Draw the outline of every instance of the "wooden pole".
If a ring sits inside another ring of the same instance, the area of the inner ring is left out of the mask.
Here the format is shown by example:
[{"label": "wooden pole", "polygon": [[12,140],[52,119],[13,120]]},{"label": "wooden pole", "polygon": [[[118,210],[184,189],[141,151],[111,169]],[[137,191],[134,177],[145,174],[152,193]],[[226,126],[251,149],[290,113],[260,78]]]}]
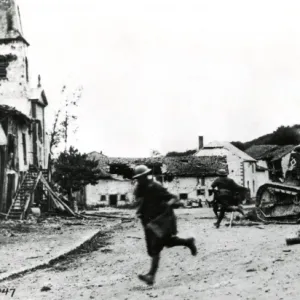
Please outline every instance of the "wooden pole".
[{"label": "wooden pole", "polygon": [[229,226],[231,229],[233,220],[234,215],[234,211],[233,213],[232,211],[230,221],[230,226]]}]

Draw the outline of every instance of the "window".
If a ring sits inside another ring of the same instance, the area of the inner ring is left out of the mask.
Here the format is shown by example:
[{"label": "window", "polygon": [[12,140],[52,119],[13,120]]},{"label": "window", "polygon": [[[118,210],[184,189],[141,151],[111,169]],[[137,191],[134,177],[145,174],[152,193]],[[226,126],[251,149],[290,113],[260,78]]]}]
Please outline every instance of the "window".
[{"label": "window", "polygon": [[100,195],[100,201],[106,201],[106,195]]},{"label": "window", "polygon": [[181,200],[187,200],[188,198],[188,194],[184,193],[183,193],[179,194],[180,201]]},{"label": "window", "polygon": [[6,79],[7,77],[7,71],[8,63],[6,58],[2,56],[0,56],[0,79]]},{"label": "window", "polygon": [[22,137],[23,151],[24,165],[27,165],[27,152],[26,141],[26,137],[25,133],[22,133]]},{"label": "window", "polygon": [[253,192],[255,192],[255,181],[253,179]]},{"label": "window", "polygon": [[205,186],[205,177],[202,177],[201,180],[201,185],[204,186]]},{"label": "window", "polygon": [[255,165],[256,164],[252,163],[252,173],[255,173]]},{"label": "window", "polygon": [[121,201],[126,201],[126,195],[124,194],[122,194],[120,198]]},{"label": "window", "polygon": [[249,181],[247,181],[247,185],[248,189],[250,189],[250,185]]},{"label": "window", "polygon": [[37,127],[38,125],[38,130],[37,128],[38,132],[38,137],[40,142],[42,143],[43,142],[43,138],[42,127],[41,123],[39,120]]},{"label": "window", "polygon": [[26,79],[28,83],[29,81],[29,77],[28,64],[28,60],[29,59],[25,58],[25,65],[26,71],[25,69],[26,73]]},{"label": "window", "polygon": [[203,189],[198,189],[197,192],[197,196],[204,195],[205,195],[205,190]]}]

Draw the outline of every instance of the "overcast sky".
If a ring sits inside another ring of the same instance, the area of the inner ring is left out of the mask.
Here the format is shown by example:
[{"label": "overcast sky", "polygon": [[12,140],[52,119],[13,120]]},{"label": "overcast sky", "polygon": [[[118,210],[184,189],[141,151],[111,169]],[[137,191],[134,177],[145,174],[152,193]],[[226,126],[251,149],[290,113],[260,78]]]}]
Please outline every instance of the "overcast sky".
[{"label": "overcast sky", "polygon": [[59,92],[63,84],[76,87],[82,85],[84,90],[80,105],[79,122],[80,130],[72,143],[84,152],[101,151],[110,156],[148,156],[151,148],[165,153],[171,150],[180,151],[197,147],[197,135],[203,135],[205,143],[214,140],[239,140],[244,142],[273,131],[279,126],[300,123],[300,1],[254,0],[250,1],[234,0],[147,0],[19,0],[25,38],[30,42],[29,55],[30,70],[34,83],[40,73],[49,100],[48,125],[51,125],[53,112],[59,105],[60,97]]}]

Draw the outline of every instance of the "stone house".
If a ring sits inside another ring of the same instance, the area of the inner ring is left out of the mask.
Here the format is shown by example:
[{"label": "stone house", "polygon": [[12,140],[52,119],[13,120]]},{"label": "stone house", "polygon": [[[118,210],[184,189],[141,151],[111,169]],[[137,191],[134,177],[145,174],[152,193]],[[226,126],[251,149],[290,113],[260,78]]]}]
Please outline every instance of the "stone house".
[{"label": "stone house", "polygon": [[194,155],[198,157],[217,156],[225,156],[227,161],[228,169],[229,173],[228,177],[232,178],[234,180],[239,184],[249,189],[251,198],[254,198],[259,187],[260,186],[269,180],[267,169],[262,166],[258,165],[256,159],[247,154],[228,142],[223,142],[215,141],[203,146],[203,139],[200,140],[202,144],[199,145],[199,149]]},{"label": "stone house", "polygon": [[27,54],[29,44],[24,37],[22,29],[19,9],[14,0],[0,0],[0,162],[0,208],[2,212],[7,212],[10,207],[17,188],[19,187],[30,167],[43,168],[47,168],[48,150],[48,144],[45,129],[45,109],[48,104],[47,99],[39,78],[36,87],[32,87],[30,83],[29,72],[29,66]]},{"label": "stone house", "polygon": [[259,165],[263,166],[267,169],[269,173],[269,177],[271,181],[277,181],[283,182],[286,177],[286,173],[288,169],[290,160],[291,154],[295,146],[293,145],[286,145],[282,146],[274,145],[254,145],[249,148],[246,151],[247,154],[254,158],[258,161]]},{"label": "stone house", "polygon": [[[88,185],[85,193],[87,206],[107,205],[120,206],[133,201],[134,199],[133,192],[135,187],[135,183],[132,179],[134,167],[142,163],[152,169],[151,176],[156,180],[162,183],[172,193],[176,195],[183,201],[196,200],[200,199],[203,201],[212,197],[211,190],[212,181],[217,177],[216,173],[219,168],[227,168],[226,158],[221,156],[199,157],[192,156],[184,157],[163,157],[141,158],[113,158],[105,157],[98,153],[99,163],[99,167],[106,172],[107,177],[100,180],[96,186]],[[93,152],[90,157],[97,160],[97,154]]]}]

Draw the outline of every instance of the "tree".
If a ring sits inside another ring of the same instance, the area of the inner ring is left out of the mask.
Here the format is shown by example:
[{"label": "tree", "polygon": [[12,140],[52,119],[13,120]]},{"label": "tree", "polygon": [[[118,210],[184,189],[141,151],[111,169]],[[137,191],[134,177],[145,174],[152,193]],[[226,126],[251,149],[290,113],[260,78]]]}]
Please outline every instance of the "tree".
[{"label": "tree", "polygon": [[243,151],[247,150],[246,149],[244,143],[243,143],[239,141],[234,141],[230,143],[239,149]]},{"label": "tree", "polygon": [[152,149],[150,153],[150,156],[153,157],[161,157],[162,156],[160,152],[158,150]]},{"label": "tree", "polygon": [[102,176],[102,172],[98,167],[97,169],[98,163],[96,160],[89,160],[87,154],[81,154],[78,150],[71,146],[68,151],[61,152],[54,164],[55,170],[53,174],[53,181],[58,184],[67,192],[69,201],[73,204],[73,209],[77,212],[77,204],[75,199],[73,199],[72,194],[73,191],[77,191],[88,184],[95,185]]},{"label": "tree", "polygon": [[55,114],[55,119],[51,131],[48,133],[50,137],[50,155],[53,155],[54,150],[59,146],[61,142],[64,142],[64,148],[66,152],[68,145],[68,139],[70,132],[69,132],[72,127],[73,133],[77,132],[78,128],[75,124],[77,117],[75,113],[75,108],[78,107],[78,103],[82,96],[83,89],[81,85],[72,92],[69,92],[67,87],[68,86],[64,85],[61,90],[62,100],[62,104]]},{"label": "tree", "polygon": [[279,145],[295,145],[300,143],[300,137],[299,133],[297,129],[289,126],[279,126],[276,131],[274,131],[270,140],[270,144]]}]

